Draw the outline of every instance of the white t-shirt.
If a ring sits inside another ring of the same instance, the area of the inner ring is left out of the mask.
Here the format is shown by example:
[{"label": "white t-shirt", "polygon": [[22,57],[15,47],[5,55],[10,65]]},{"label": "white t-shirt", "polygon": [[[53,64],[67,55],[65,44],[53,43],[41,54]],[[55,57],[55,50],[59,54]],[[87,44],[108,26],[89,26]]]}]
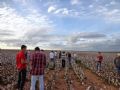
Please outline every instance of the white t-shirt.
[{"label": "white t-shirt", "polygon": [[55,55],[54,54],[53,52],[50,52],[49,56],[52,60],[53,59]]},{"label": "white t-shirt", "polygon": [[56,55],[54,56],[57,56],[57,52],[53,53]]},{"label": "white t-shirt", "polygon": [[77,57],[77,54],[74,54],[74,57]]}]

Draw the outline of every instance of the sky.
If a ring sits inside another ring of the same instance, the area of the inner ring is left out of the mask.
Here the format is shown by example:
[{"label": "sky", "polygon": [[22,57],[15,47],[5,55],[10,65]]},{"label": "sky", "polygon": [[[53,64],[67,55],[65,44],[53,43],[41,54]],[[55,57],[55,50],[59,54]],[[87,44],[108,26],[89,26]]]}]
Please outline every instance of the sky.
[{"label": "sky", "polygon": [[23,44],[27,45],[29,49],[33,49],[34,47],[38,46],[43,49],[66,50],[88,51],[120,51],[120,0],[0,0],[0,48],[7,49],[18,49]]}]

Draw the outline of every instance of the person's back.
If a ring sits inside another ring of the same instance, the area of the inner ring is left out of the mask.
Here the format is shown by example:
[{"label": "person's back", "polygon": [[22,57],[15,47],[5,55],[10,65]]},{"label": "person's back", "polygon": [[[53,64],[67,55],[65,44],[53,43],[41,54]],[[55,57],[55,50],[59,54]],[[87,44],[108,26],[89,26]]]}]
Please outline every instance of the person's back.
[{"label": "person's back", "polygon": [[68,53],[68,58],[71,58],[71,53]]},{"label": "person's back", "polygon": [[61,50],[59,53],[59,59],[61,59]]},{"label": "person's back", "polygon": [[57,56],[57,52],[55,51],[54,55],[55,53],[55,56]]},{"label": "person's back", "polygon": [[40,90],[44,90],[44,71],[46,64],[46,56],[42,51],[41,53],[39,47],[36,47],[35,50],[36,51],[32,54],[31,59],[31,90],[35,90],[35,85],[37,80],[39,80],[40,83],[39,84]]},{"label": "person's back", "polygon": [[54,59],[54,52],[51,51],[49,55],[50,59]]},{"label": "person's back", "polygon": [[44,73],[44,71],[46,63],[46,55],[44,53],[40,52],[34,52],[32,55],[31,63],[32,62],[31,64],[32,68],[31,72],[32,70],[31,74],[34,75],[43,75]]}]

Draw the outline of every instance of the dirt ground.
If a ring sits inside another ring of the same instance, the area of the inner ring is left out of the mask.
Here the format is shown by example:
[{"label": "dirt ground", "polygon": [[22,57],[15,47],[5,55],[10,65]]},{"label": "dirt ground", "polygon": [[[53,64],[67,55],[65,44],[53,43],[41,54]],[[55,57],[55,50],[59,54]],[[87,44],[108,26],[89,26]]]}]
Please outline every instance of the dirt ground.
[{"label": "dirt ground", "polygon": [[106,83],[104,82],[106,81],[104,81],[99,77],[93,73],[89,70],[85,69],[87,70],[84,70],[85,74],[87,78],[87,83],[92,83],[92,85],[98,87],[98,90],[101,90],[99,89],[104,90],[119,90],[119,89],[113,86]]},{"label": "dirt ground", "polygon": [[[73,89],[71,90],[119,90],[119,89],[113,86],[111,86],[107,84],[105,84],[105,82],[99,77],[93,73],[89,70],[88,69],[84,69],[85,74],[87,78],[85,84],[82,85],[78,78],[76,76],[72,69],[68,72],[71,74],[69,74],[71,77]],[[54,85],[53,90],[67,90],[67,84],[64,78],[65,74],[65,69],[61,69],[58,74],[57,78],[55,82],[55,87]],[[54,71],[55,70],[49,70],[45,75],[45,86],[48,82],[48,79],[49,81],[52,74]],[[30,82],[27,82],[26,85],[26,87],[30,87]],[[30,88],[26,88],[28,89],[24,89],[26,90],[30,90]],[[92,86],[94,87],[96,88],[92,88]]]}]

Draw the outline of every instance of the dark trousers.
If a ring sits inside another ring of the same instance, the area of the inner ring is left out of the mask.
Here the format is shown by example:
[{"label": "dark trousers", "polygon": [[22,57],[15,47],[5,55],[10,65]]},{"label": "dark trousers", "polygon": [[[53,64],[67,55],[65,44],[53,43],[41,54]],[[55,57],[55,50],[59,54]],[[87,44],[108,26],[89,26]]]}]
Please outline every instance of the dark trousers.
[{"label": "dark trousers", "polygon": [[62,60],[62,66],[64,69],[65,65],[65,60]]},{"label": "dark trousers", "polygon": [[71,68],[71,57],[68,58],[69,65]]},{"label": "dark trousers", "polygon": [[19,90],[23,90],[25,84],[26,76],[26,71],[27,73],[26,69],[23,69],[19,71],[18,76],[18,86]]}]

